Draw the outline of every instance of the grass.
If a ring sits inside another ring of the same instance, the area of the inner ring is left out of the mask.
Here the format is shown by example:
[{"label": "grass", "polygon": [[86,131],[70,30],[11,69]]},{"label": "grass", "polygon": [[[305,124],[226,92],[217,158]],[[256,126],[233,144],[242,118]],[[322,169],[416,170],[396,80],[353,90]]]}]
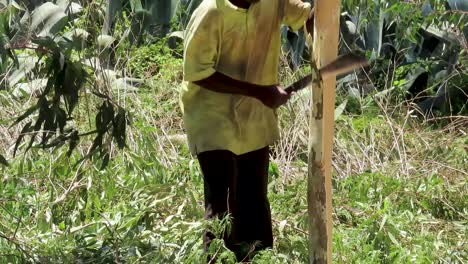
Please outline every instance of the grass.
[{"label": "grass", "polygon": [[[197,162],[188,152],[179,108],[177,91],[180,84],[180,60],[171,60],[171,69],[150,79],[138,92],[118,94],[119,103],[131,111],[132,123],[128,136],[128,148],[117,152],[113,146],[108,168],[100,170],[99,161],[83,161],[74,166],[90,143],[85,141],[71,158],[66,158],[66,148],[47,151],[36,149],[12,159],[13,139],[19,134],[18,127],[9,128],[10,120],[29,104],[29,99],[15,99],[4,91],[0,91],[1,111],[5,114],[0,122],[0,150],[10,161],[10,167],[0,167],[0,263],[201,263],[205,258],[202,251],[201,236],[205,226],[220,231],[226,222],[203,222],[203,190],[200,170]],[[359,105],[358,115],[348,106],[336,122],[333,161],[333,260],[337,263],[464,263],[468,262],[467,241],[467,207],[468,141],[465,116],[445,126],[435,126],[436,121],[416,119],[403,104],[390,107],[379,99],[368,97],[369,103]],[[280,110],[282,138],[274,147],[270,169],[269,195],[274,223],[275,247],[271,250],[262,252],[255,257],[254,263],[308,263],[306,184],[307,171],[308,109],[308,95],[305,91]],[[211,249],[228,263],[232,263],[233,255],[218,240]],[[291,79],[292,73],[283,73],[283,80]]]}]

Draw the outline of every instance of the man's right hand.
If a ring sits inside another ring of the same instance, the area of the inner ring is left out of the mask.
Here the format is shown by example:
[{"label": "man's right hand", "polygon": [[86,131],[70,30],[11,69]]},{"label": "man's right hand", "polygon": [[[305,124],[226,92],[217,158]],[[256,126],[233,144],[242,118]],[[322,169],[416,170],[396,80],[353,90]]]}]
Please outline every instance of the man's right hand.
[{"label": "man's right hand", "polygon": [[199,81],[195,81],[194,83],[200,86],[215,92],[237,94],[252,97],[257,99],[267,106],[274,109],[286,103],[292,94],[286,92],[283,88],[277,85],[270,85],[266,86],[258,85],[237,80],[218,72],[216,72],[208,77]]},{"label": "man's right hand", "polygon": [[264,104],[269,107],[274,109],[286,103],[289,99],[291,95],[291,94],[287,93],[281,86],[273,85],[269,86],[265,86],[258,89],[265,89],[265,91],[262,91],[258,97],[259,100]]},{"label": "man's right hand", "polygon": [[313,38],[314,28],[314,17],[315,13],[314,12],[314,8],[312,8],[309,14],[308,20],[305,23],[306,32],[312,36]]}]

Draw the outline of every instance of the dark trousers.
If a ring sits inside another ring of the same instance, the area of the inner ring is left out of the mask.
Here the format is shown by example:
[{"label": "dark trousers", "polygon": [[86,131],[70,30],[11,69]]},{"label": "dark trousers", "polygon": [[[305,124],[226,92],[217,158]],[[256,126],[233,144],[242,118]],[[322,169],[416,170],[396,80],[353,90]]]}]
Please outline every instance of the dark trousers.
[{"label": "dark trousers", "polygon": [[[267,193],[269,158],[269,147],[241,155],[236,155],[229,151],[223,150],[208,151],[199,154],[198,158],[204,179],[205,211],[205,217],[209,219],[214,217],[223,218],[228,212],[232,218],[230,233],[226,232],[223,237],[226,246],[234,252],[239,261],[249,259],[248,254],[263,249],[272,247],[273,241],[270,207],[267,197]],[[204,244],[206,250],[215,236],[211,232],[207,231],[204,236]]]}]

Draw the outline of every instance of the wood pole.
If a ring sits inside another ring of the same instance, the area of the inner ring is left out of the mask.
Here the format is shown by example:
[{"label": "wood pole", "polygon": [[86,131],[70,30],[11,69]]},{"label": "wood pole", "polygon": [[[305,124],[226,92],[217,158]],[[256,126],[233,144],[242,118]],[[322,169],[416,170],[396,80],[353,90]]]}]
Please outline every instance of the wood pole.
[{"label": "wood pole", "polygon": [[[308,190],[309,238],[309,245],[310,263],[317,264],[331,263],[332,259],[332,209],[331,162],[333,146],[336,75],[313,83],[312,88],[312,94],[310,110],[309,137]],[[336,59],[338,51],[339,23],[340,0],[315,0],[315,17],[313,43],[312,68],[320,68]],[[316,81],[319,76],[313,76]]]}]

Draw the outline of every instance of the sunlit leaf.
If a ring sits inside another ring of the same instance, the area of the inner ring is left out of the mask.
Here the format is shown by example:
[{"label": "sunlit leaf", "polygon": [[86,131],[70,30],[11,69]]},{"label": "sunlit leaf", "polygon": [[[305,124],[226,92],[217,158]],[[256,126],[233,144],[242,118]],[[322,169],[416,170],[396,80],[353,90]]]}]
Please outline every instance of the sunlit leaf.
[{"label": "sunlit leaf", "polygon": [[110,47],[110,46],[115,40],[115,38],[109,35],[100,35],[99,37],[98,35],[97,42],[98,46],[102,49]]},{"label": "sunlit leaf", "polygon": [[341,116],[345,109],[348,102],[348,101],[346,98],[335,110],[334,115],[334,119],[335,121],[339,119],[340,115]]},{"label": "sunlit leaf", "polygon": [[67,15],[62,11],[64,10],[57,5],[50,2],[46,2],[37,8],[32,12],[31,19],[31,23],[29,27],[31,31],[35,32],[39,36],[52,36],[54,35],[64,28],[68,19]]},{"label": "sunlit leaf", "polygon": [[180,39],[184,39],[184,31],[173,31],[175,32],[171,32],[168,36],[169,38],[171,37],[175,37]]},{"label": "sunlit leaf", "polygon": [[18,56],[19,68],[13,71],[8,77],[8,84],[12,87],[16,85],[19,82],[29,73],[33,70],[38,60],[38,58],[34,56],[26,55]]},{"label": "sunlit leaf", "polygon": [[30,82],[20,83],[16,84],[12,92],[13,95],[18,97],[20,96],[31,95],[35,93],[39,93],[39,91],[41,91],[46,87],[47,83],[47,79],[41,78],[43,79],[37,79],[29,81]]}]

